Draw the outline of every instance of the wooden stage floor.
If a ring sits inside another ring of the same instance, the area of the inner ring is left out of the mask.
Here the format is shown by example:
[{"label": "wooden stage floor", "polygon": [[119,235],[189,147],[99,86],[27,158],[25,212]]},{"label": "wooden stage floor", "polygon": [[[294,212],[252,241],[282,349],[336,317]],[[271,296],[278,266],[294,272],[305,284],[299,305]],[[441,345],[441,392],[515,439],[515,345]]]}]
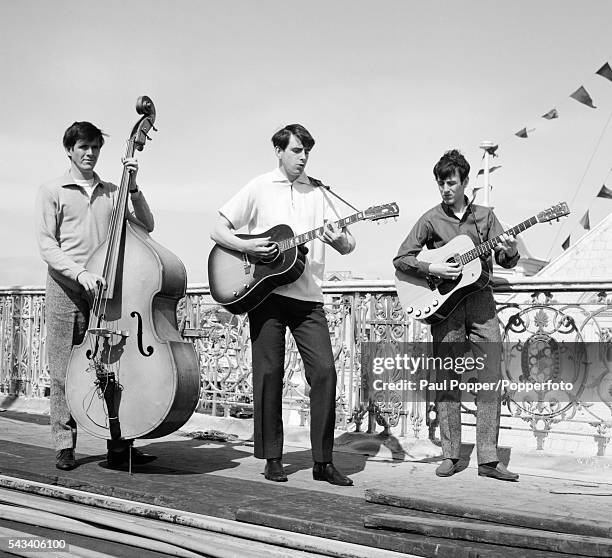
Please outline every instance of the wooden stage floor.
[{"label": "wooden stage floor", "polygon": [[[596,483],[564,474],[564,478],[522,473],[520,460],[511,459],[510,468],[521,474],[520,483],[509,483],[478,477],[473,455],[471,465],[451,478],[441,479],[434,475],[436,462],[401,462],[371,459],[356,453],[336,452],[333,458],[337,467],[352,477],[355,483],[352,487],[338,487],[312,480],[310,451],[303,447],[286,446],[284,461],[289,478],[288,483],[272,483],[263,478],[263,462],[253,457],[251,443],[243,440],[228,442],[200,440],[178,433],[157,440],[137,440],[136,445],[144,451],[157,455],[159,459],[148,465],[134,469],[133,474],[105,468],[105,442],[80,431],[77,448],[78,468],[68,472],[56,470],[47,416],[8,411],[0,413],[0,474],[224,518],[255,522],[284,529],[424,556],[560,557],[572,554],[510,547],[364,528],[363,516],[383,512],[406,513],[407,510],[366,502],[364,490],[374,489],[393,494],[413,495],[444,503],[468,502],[473,505],[537,513],[552,513],[570,518],[608,522],[612,534],[612,468]],[[412,512],[423,517],[440,517],[426,512]]]}]

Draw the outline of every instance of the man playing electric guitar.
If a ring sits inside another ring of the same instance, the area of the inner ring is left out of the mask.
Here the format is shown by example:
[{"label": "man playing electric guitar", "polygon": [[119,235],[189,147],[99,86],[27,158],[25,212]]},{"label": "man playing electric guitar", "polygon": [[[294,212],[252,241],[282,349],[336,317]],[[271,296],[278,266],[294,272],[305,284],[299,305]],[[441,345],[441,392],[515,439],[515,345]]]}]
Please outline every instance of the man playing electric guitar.
[{"label": "man playing electric guitar", "polygon": [[[495,248],[495,260],[501,267],[513,268],[519,260],[516,238],[503,233],[502,228],[491,208],[470,204],[464,194],[469,178],[470,165],[459,151],[452,150],[445,153],[432,170],[443,201],[421,216],[401,246],[393,262],[397,270],[416,276],[457,281],[463,270],[460,262],[427,263],[416,259],[424,246],[430,249],[443,246],[458,235],[468,235],[476,245],[501,234],[500,242]],[[484,357],[485,367],[477,372],[479,382],[497,382],[501,377],[501,337],[492,290],[489,285],[463,299],[445,320],[431,325],[435,357],[461,357],[468,341],[474,357]],[[478,391],[476,426],[478,469],[479,475],[512,481],[518,480],[518,475],[509,471],[499,460],[497,450],[501,404],[501,395],[497,390]],[[461,437],[461,400],[457,390],[437,390],[436,395],[443,460],[436,470],[436,475],[444,477],[453,475],[457,470],[460,455]],[[445,380],[448,388],[451,378],[462,379],[452,371],[438,370],[436,381]],[[489,253],[482,260],[483,271],[492,272],[492,259]]]},{"label": "man playing electric guitar", "polygon": [[[288,481],[282,465],[283,441],[282,400],[286,327],[292,332],[303,361],[307,380],[310,386],[310,426],[312,453],[314,461],[313,478],[338,485],[351,486],[352,480],[337,470],[332,463],[333,440],[335,420],[336,373],[328,326],[323,308],[322,282],[324,270],[325,243],[342,254],[347,254],[355,248],[355,240],[346,228],[340,230],[332,224],[326,222],[324,233],[310,247],[302,274],[296,281],[276,288],[272,294],[248,313],[252,348],[255,457],[267,460],[264,473],[266,479],[278,482]],[[273,134],[272,141],[278,161],[278,168],[254,179],[245,186],[219,210],[220,216],[211,236],[216,243],[226,248],[244,253],[251,259],[271,259],[277,254],[278,246],[267,238],[243,239],[234,233],[245,226],[249,234],[261,233],[278,224],[286,224],[296,231],[306,231],[320,227],[324,222],[336,220],[338,216],[325,190],[309,179],[304,171],[311,150],[315,142],[309,132],[300,124],[291,124]]]}]

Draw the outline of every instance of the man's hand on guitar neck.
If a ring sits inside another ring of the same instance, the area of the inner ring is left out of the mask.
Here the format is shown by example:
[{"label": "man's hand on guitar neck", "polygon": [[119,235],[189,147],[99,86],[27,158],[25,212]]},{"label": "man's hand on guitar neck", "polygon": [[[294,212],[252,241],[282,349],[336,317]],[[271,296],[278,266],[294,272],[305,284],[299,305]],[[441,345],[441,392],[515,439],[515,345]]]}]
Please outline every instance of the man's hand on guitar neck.
[{"label": "man's hand on guitar neck", "polygon": [[503,233],[500,237],[499,247],[505,252],[507,257],[510,258],[514,257],[518,253],[517,244],[517,239],[513,236],[506,233]]},{"label": "man's hand on guitar neck", "polygon": [[355,242],[352,236],[345,227],[342,231],[333,223],[326,220],[323,227],[323,234],[318,234],[317,237],[323,242],[331,246],[342,255],[350,253],[355,248]]},{"label": "man's hand on guitar neck", "polygon": [[463,269],[463,264],[457,263],[441,262],[443,263],[431,263],[429,267],[429,274],[439,278],[445,279],[456,280],[460,275]]}]

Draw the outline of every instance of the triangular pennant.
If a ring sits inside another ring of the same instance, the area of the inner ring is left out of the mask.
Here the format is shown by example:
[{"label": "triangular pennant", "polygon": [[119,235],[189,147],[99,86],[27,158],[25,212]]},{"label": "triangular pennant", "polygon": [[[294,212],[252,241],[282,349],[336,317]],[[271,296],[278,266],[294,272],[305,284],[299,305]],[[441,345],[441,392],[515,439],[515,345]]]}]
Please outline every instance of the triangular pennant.
[{"label": "triangular pennant", "polygon": [[[489,172],[490,173],[491,173],[500,168],[501,168],[501,165],[496,165],[498,166],[494,166],[490,167]],[[484,174],[484,169],[479,169],[478,173],[477,174],[478,176]]]},{"label": "triangular pennant", "polygon": [[596,73],[597,74],[611,81],[612,81],[612,69],[607,61]]},{"label": "triangular pennant", "polygon": [[596,197],[603,198],[612,199],[612,190],[606,187],[606,185],[603,185],[600,190]]},{"label": "triangular pennant", "polygon": [[568,236],[566,240],[561,245],[564,251],[568,249],[570,245],[570,236]]},{"label": "triangular pennant", "polygon": [[581,103],[586,105],[592,108],[597,108],[593,105],[593,101],[589,94],[583,86],[580,86],[575,92],[570,95],[570,97],[576,100]]},{"label": "triangular pennant", "polygon": [[515,133],[515,135],[521,138],[526,138],[528,137],[527,130],[528,129],[524,128],[519,131]]},{"label": "triangular pennant", "polygon": [[579,222],[582,227],[586,230],[590,230],[590,225],[589,214],[588,209],[587,211]]},{"label": "triangular pennant", "polygon": [[558,112],[556,108],[554,108],[549,111],[546,114],[542,115],[542,118],[547,119],[549,120],[558,118]]},{"label": "triangular pennant", "polygon": [[494,157],[496,157],[498,156],[496,152],[498,150],[499,146],[500,145],[492,145],[494,146],[487,147],[486,150],[488,153]]}]

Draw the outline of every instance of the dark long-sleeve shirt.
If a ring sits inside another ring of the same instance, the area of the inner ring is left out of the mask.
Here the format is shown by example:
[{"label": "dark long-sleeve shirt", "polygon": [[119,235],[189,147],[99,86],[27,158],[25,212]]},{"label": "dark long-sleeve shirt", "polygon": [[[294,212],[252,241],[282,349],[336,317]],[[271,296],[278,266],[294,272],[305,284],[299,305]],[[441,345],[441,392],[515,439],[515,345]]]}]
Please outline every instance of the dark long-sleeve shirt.
[{"label": "dark long-sleeve shirt", "polygon": [[[491,208],[483,206],[472,205],[467,208],[461,219],[457,217],[447,204],[441,203],[426,212],[416,223],[400,247],[397,255],[393,261],[394,266],[399,270],[406,273],[423,277],[429,274],[429,263],[418,261],[417,257],[425,245],[429,249],[438,248],[443,246],[458,235],[468,235],[476,246],[504,232],[502,227]],[[516,265],[520,257],[518,253],[510,259],[498,245],[495,249],[495,261],[504,268],[511,268]],[[488,254],[484,262],[488,269],[492,268],[492,257]]]}]

